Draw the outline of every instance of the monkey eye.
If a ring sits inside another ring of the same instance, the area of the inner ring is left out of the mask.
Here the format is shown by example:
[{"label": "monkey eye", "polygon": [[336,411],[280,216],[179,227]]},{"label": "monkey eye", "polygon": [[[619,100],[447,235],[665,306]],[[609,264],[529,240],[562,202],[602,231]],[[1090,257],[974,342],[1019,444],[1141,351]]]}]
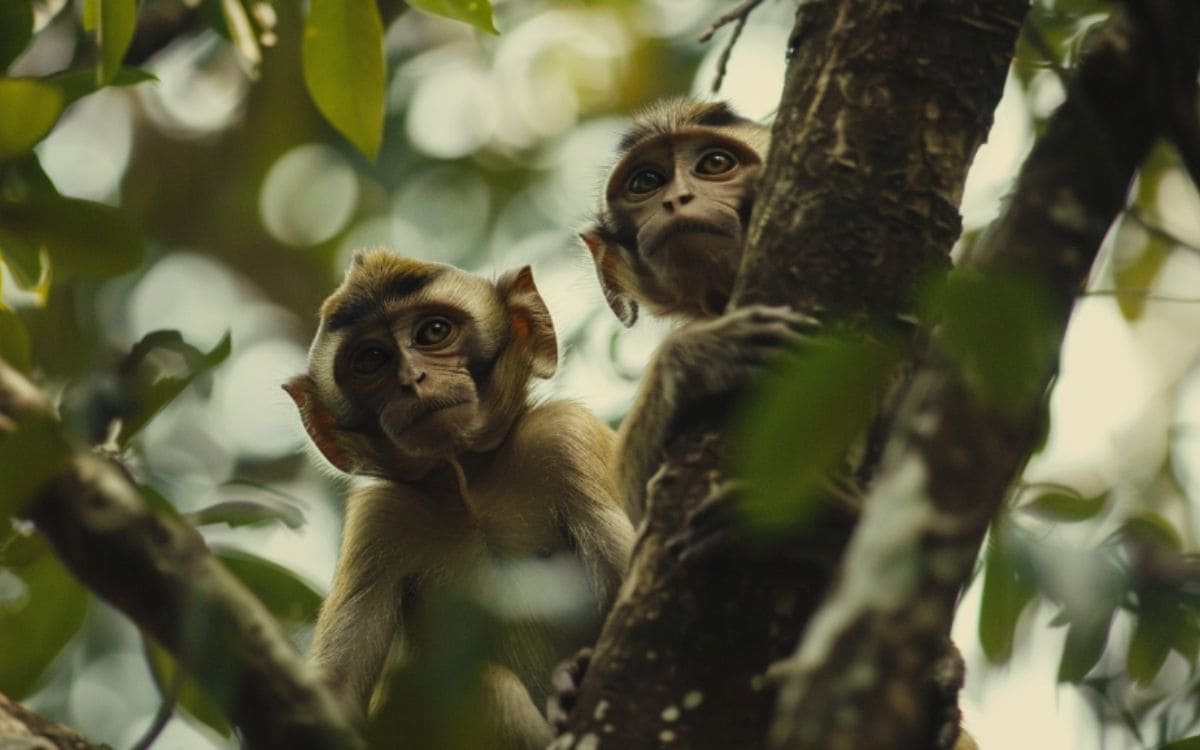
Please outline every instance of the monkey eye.
[{"label": "monkey eye", "polygon": [[431,347],[445,343],[450,337],[454,331],[454,325],[444,317],[431,317],[420,321],[414,330],[413,337],[413,343],[418,346]]},{"label": "monkey eye", "polygon": [[355,353],[351,362],[351,367],[355,373],[363,375],[373,374],[380,370],[390,359],[390,354],[382,348],[376,345],[367,345]]},{"label": "monkey eye", "polygon": [[723,149],[713,149],[702,154],[695,167],[696,173],[703,175],[717,175],[725,173],[737,166],[738,162],[735,156]]},{"label": "monkey eye", "polygon": [[631,176],[627,185],[627,190],[631,193],[637,195],[642,195],[653,192],[666,183],[666,177],[657,171],[652,169],[642,169]]}]

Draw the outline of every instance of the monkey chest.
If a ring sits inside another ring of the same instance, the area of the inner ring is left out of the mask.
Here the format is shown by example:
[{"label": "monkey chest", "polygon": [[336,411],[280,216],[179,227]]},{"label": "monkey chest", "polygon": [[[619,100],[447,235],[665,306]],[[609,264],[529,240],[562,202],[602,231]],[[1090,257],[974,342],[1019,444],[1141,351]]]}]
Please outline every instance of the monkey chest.
[{"label": "monkey chest", "polygon": [[510,560],[549,558],[567,548],[566,537],[553,515],[545,508],[528,507],[515,500],[503,505],[510,512],[493,512],[491,508],[479,509],[471,519],[471,528],[468,533],[475,553],[491,558]]}]

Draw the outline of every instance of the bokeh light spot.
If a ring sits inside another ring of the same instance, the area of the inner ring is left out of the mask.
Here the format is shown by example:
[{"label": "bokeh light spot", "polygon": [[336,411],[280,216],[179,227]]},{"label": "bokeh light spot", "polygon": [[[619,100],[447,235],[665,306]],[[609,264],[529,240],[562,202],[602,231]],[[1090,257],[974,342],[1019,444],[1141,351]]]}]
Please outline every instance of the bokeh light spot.
[{"label": "bokeh light spot", "polygon": [[352,215],[358,199],[358,183],[355,171],[333,148],[320,144],[307,144],[293,149],[280,158],[271,168],[264,182],[260,196],[260,214],[265,227],[277,240],[293,246],[308,246],[328,240],[343,228]]}]

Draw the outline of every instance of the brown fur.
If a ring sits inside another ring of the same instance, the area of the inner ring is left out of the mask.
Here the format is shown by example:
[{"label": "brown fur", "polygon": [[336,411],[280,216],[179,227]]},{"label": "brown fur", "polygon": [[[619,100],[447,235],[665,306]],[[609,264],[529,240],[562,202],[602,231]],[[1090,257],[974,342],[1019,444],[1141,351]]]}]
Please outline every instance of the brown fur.
[{"label": "brown fur", "polygon": [[[557,351],[552,323],[527,267],[504,275],[494,284],[453,268],[375,251],[357,256],[344,281],[321,308],[321,324],[311,350],[309,372],[287,384],[315,444],[336,468],[364,478],[348,495],[342,547],[332,588],[320,611],[311,654],[329,682],[358,713],[364,713],[404,616],[436,592],[459,590],[486,574],[497,561],[568,554],[582,562],[601,610],[614,594],[632,545],[633,531],[609,473],[616,441],[611,429],[581,407],[561,400],[530,406],[528,380],[554,374]],[[492,727],[494,748],[542,747],[550,740],[550,730],[529,694],[540,687],[515,676],[544,674],[574,647],[556,651],[534,632],[510,640],[534,641],[533,647],[486,666],[481,676],[486,724]],[[456,324],[444,349],[417,347],[417,331],[432,314]],[[353,366],[364,345],[392,352],[383,369],[364,375]],[[430,400],[458,404],[426,413]]]}]

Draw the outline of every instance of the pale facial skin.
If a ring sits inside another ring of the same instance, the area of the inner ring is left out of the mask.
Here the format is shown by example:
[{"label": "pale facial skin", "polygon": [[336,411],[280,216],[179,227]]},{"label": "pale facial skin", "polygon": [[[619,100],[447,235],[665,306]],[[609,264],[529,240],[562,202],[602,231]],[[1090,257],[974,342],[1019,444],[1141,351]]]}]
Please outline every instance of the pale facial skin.
[{"label": "pale facial skin", "polygon": [[744,243],[743,224],[748,203],[762,169],[761,157],[744,143],[709,132],[675,134],[640,145],[611,177],[608,184],[608,204],[613,212],[626,218],[636,233],[637,255],[651,272],[649,297],[684,293],[697,299],[698,309],[692,312],[707,317],[720,313],[738,268]]}]

